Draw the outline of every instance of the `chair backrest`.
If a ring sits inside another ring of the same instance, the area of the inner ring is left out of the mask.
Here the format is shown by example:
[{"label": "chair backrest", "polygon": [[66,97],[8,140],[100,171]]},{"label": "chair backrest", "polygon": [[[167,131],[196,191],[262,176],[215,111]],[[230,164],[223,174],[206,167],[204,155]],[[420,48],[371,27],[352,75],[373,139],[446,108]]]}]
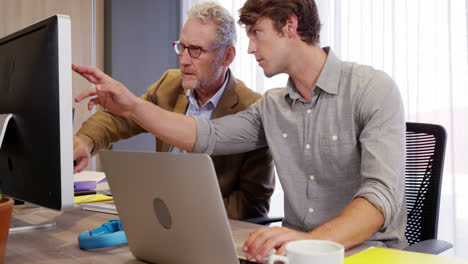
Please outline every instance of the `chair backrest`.
[{"label": "chair backrest", "polygon": [[410,245],[426,239],[437,239],[437,237],[440,196],[446,143],[446,132],[444,128],[439,125],[419,123],[408,123],[406,125],[406,167],[405,171],[406,177],[406,191],[407,209],[408,215],[406,231],[406,237]]}]

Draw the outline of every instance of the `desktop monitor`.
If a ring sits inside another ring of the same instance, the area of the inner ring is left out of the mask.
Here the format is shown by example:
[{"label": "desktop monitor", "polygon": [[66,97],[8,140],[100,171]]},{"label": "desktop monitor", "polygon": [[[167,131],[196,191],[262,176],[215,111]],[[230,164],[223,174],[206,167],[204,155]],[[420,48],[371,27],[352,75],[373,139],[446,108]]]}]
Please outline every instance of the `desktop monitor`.
[{"label": "desktop monitor", "polygon": [[0,39],[0,123],[0,133],[5,132],[0,139],[0,193],[33,204],[57,210],[73,206],[73,167],[72,116],[71,45],[71,24],[69,16],[56,15]]}]

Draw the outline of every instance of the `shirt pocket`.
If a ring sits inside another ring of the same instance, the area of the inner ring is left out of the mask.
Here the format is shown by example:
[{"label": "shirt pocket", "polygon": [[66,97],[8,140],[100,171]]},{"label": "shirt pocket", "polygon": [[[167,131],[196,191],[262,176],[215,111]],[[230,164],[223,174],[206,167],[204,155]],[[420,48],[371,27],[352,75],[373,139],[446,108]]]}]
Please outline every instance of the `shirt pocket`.
[{"label": "shirt pocket", "polygon": [[357,140],[354,134],[350,129],[346,131],[336,132],[331,132],[329,131],[320,133],[320,140],[319,142],[321,155],[325,164],[324,169],[325,178],[335,183],[339,181],[349,182],[358,181],[356,177],[351,177],[358,175],[360,168],[360,151],[357,145]]}]

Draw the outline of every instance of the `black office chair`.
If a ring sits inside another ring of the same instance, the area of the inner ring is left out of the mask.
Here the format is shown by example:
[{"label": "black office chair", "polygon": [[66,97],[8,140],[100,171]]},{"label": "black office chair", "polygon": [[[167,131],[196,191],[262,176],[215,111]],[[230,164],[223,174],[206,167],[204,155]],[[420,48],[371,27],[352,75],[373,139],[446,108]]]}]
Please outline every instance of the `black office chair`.
[{"label": "black office chair", "polygon": [[438,254],[452,247],[450,243],[437,239],[440,198],[445,154],[446,140],[446,130],[441,126],[433,124],[413,123],[408,122],[406,125],[406,170],[405,168],[406,182],[405,187],[408,213],[407,218],[406,237],[410,246],[404,250],[411,251]]},{"label": "black office chair", "polygon": [[[406,146],[407,150],[405,176],[406,174],[406,192],[408,219],[407,218],[406,237],[410,245],[404,250],[423,253],[438,254],[452,247],[450,243],[437,239],[439,209],[441,188],[446,142],[446,134],[445,129],[441,126],[432,124],[414,123],[407,122],[406,125]],[[245,221],[258,224],[268,225],[273,222],[282,221],[281,217],[270,218],[268,217],[246,219]]]}]

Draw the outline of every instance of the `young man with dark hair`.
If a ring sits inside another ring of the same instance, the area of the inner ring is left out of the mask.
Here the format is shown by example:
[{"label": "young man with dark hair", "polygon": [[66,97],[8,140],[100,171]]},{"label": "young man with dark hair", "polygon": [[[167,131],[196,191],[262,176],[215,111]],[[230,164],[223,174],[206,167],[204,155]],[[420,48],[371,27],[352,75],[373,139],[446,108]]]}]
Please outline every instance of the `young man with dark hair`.
[{"label": "young man with dark hair", "polygon": [[100,96],[90,100],[89,108],[98,103],[113,112],[129,117],[153,133],[163,137],[172,144],[189,151],[222,154],[234,153],[255,149],[266,145],[270,147],[284,192],[285,202],[285,215],[282,227],[265,228],[251,233],[243,248],[249,258],[263,259],[270,250],[277,249],[277,254],[284,254],[286,242],[302,239],[324,239],[339,242],[347,249],[362,243],[397,248],[405,247],[406,204],[404,195],[405,135],[405,125],[403,104],[397,86],[387,74],[369,67],[339,60],[329,48],[320,48],[318,40],[320,27],[316,5],[313,0],[247,0],[240,12],[240,23],[244,24],[249,38],[249,53],[253,54],[267,77],[286,72],[289,78],[286,88],[268,90],[261,99],[244,111],[212,121],[172,114],[132,96],[124,86],[93,68],[81,67],[73,69],[98,86],[78,96],[77,102],[94,95]]}]

